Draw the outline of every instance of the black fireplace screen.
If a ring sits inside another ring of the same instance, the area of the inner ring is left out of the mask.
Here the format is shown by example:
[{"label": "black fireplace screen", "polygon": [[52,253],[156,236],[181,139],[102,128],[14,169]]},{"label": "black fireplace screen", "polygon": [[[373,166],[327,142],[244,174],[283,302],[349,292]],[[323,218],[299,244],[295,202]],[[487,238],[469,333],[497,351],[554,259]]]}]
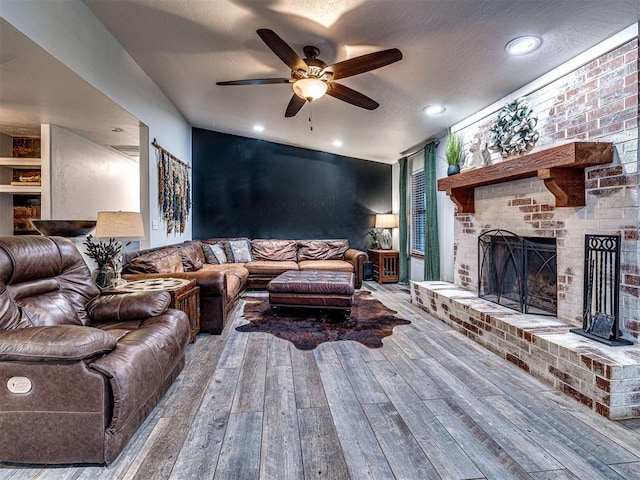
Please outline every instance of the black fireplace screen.
[{"label": "black fireplace screen", "polygon": [[545,315],[557,315],[557,282],[556,243],[554,238],[539,238],[521,237],[509,231],[496,229],[488,231],[478,237],[478,296],[482,298],[521,312]]}]

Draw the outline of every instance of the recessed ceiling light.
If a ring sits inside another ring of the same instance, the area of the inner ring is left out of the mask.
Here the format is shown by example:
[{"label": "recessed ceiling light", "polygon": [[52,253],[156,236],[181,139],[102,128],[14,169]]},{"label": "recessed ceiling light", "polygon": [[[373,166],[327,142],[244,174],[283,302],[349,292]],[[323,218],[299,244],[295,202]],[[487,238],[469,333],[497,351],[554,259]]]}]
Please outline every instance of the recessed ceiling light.
[{"label": "recessed ceiling light", "polygon": [[514,39],[510,41],[506,44],[505,49],[509,54],[514,55],[521,55],[529,53],[534,51],[541,45],[542,41],[539,37],[533,36],[522,36]]},{"label": "recessed ceiling light", "polygon": [[444,113],[446,110],[445,106],[439,105],[429,105],[425,107],[424,106],[423,110],[425,114],[430,115],[436,115]]},{"label": "recessed ceiling light", "polygon": [[333,140],[332,145],[336,147],[341,147],[343,146],[343,142],[341,140],[335,139],[337,140]]},{"label": "recessed ceiling light", "polygon": [[253,130],[257,132],[263,132],[265,128],[264,127],[263,125],[257,124],[253,126]]}]

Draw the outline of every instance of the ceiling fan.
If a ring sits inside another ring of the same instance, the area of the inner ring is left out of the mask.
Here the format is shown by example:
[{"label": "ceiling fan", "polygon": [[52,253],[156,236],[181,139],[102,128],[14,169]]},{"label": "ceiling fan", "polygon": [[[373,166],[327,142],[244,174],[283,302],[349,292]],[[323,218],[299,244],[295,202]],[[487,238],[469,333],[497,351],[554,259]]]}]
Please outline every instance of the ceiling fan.
[{"label": "ceiling fan", "polygon": [[273,78],[241,80],[217,82],[217,85],[249,85],[272,84],[292,84],[294,92],[285,112],[285,117],[294,117],[306,102],[322,97],[325,93],[333,97],[359,107],[369,110],[375,110],[379,105],[376,101],[350,88],[333,81],[367,72],[398,61],[402,59],[402,53],[396,48],[376,52],[339,62],[329,66],[318,58],[320,50],[313,46],[305,46],[303,50],[305,58],[301,59],[285,41],[270,29],[260,29],[256,31],[264,42],[291,70],[291,78]]}]

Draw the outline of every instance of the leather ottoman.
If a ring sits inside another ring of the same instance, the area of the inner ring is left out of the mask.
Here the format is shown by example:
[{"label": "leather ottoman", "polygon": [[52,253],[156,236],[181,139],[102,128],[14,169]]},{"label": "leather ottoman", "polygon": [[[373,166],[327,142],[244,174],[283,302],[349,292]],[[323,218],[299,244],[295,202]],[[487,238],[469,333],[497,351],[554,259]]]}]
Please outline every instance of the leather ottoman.
[{"label": "leather ottoman", "polygon": [[353,303],[354,285],[353,273],[320,271],[287,271],[270,281],[267,286],[271,308],[275,314],[280,307],[299,308],[310,308],[338,310],[348,318]]}]

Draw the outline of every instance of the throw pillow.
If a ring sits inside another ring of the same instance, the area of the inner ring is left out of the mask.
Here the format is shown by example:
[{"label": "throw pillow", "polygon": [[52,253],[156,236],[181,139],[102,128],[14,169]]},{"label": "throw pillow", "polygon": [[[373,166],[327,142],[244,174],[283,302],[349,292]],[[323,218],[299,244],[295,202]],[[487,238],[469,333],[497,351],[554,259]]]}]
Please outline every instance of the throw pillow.
[{"label": "throw pillow", "polygon": [[205,242],[201,242],[201,247],[205,258],[205,262],[209,264],[216,264],[218,263],[211,249],[212,245]]},{"label": "throw pillow", "polygon": [[251,253],[251,248],[250,244],[248,240],[232,240],[228,242],[229,249],[231,253],[231,263],[245,263],[253,261]]},{"label": "throw pillow", "polygon": [[224,264],[229,262],[224,247],[221,243],[218,243],[214,245],[208,245],[209,249],[210,256],[212,257],[212,261],[207,263],[218,264]]}]

